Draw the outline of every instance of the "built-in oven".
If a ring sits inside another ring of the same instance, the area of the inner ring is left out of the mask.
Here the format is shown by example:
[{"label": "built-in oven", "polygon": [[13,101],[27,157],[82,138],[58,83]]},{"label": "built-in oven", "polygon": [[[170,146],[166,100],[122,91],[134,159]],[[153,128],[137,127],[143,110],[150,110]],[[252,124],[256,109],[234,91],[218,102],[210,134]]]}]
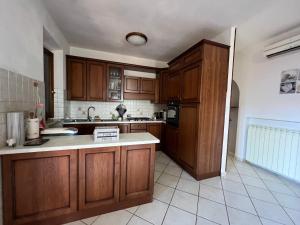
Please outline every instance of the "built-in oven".
[{"label": "built-in oven", "polygon": [[167,116],[166,120],[167,124],[177,127],[179,126],[179,104],[175,102],[170,102],[167,106]]}]

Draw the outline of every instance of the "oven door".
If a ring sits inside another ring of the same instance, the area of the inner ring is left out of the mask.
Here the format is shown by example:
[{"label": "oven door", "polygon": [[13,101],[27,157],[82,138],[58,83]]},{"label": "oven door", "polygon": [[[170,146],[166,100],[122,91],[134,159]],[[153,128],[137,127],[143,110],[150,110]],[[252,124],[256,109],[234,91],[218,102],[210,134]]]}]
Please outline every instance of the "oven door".
[{"label": "oven door", "polygon": [[178,127],[179,125],[179,105],[168,105],[167,110],[167,116],[166,120],[167,124],[169,124],[173,126]]}]

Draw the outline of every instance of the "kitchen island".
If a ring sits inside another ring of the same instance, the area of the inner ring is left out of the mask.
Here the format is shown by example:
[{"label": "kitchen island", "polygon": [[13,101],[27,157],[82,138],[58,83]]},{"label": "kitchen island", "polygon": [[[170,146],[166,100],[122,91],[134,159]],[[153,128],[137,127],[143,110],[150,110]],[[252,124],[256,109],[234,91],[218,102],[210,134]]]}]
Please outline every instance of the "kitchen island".
[{"label": "kitchen island", "polygon": [[0,149],[0,155],[2,155],[2,172],[4,225],[39,224],[60,224],[105,213],[112,211],[130,207],[152,201],[154,176],[155,145],[160,140],[148,133],[129,133],[120,135],[120,139],[116,141],[94,142],[91,135],[87,135],[52,137],[49,141],[41,146],[29,147],[4,148]]}]

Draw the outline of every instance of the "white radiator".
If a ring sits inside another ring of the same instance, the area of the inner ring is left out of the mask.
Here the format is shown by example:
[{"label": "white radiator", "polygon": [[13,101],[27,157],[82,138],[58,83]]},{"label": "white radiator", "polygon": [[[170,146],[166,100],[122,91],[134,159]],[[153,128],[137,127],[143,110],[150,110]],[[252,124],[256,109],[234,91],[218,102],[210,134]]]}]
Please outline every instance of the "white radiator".
[{"label": "white radiator", "polygon": [[300,181],[300,131],[296,130],[260,125],[249,125],[248,130],[247,138],[246,155],[246,160],[254,164],[297,181]]}]

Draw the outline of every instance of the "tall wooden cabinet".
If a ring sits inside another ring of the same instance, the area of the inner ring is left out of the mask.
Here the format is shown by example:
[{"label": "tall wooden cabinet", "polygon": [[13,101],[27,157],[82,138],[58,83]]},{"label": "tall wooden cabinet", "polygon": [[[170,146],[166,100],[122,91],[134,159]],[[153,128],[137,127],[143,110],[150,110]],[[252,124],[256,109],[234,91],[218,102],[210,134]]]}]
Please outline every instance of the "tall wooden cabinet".
[{"label": "tall wooden cabinet", "polygon": [[206,40],[203,40],[189,49],[170,62],[169,72],[167,78],[167,100],[172,101],[176,100],[180,103],[179,122],[179,128],[175,128],[167,125],[166,130],[166,152],[189,172],[193,176],[197,179],[202,179],[215,176],[220,175],[224,121],[227,82],[229,51],[229,46]]}]

